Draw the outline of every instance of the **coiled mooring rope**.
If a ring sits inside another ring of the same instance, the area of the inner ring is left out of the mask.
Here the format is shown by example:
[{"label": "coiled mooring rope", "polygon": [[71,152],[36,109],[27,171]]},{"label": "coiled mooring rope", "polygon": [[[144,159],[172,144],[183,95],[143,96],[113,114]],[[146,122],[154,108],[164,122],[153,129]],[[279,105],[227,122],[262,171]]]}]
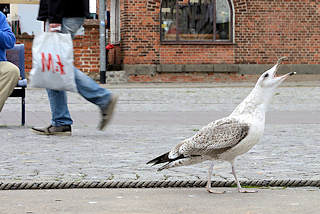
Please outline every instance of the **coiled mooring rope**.
[{"label": "coiled mooring rope", "polygon": [[[86,188],[182,188],[205,187],[207,182],[207,181],[200,180],[188,181],[181,181],[178,180],[174,181],[92,181],[70,182],[34,182],[4,183],[0,182],[0,190],[15,190],[38,189],[63,189]],[[242,181],[240,182],[242,186],[261,187],[304,187],[308,186],[313,187],[320,187],[320,180],[253,180],[249,181]],[[232,187],[237,185],[234,181],[212,181],[212,187]]]}]

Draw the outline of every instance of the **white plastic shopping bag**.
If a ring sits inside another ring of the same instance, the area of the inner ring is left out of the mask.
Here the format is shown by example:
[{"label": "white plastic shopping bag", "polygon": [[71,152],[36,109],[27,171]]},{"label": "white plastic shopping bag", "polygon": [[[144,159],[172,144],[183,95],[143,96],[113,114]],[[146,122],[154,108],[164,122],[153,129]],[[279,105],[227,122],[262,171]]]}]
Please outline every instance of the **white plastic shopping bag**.
[{"label": "white plastic shopping bag", "polygon": [[72,39],[70,34],[65,34],[53,32],[45,32],[41,34],[34,37],[32,49],[32,69],[30,73],[30,86],[38,88],[46,88],[50,89],[68,91],[77,92],[74,74],[73,55],[73,46]]}]

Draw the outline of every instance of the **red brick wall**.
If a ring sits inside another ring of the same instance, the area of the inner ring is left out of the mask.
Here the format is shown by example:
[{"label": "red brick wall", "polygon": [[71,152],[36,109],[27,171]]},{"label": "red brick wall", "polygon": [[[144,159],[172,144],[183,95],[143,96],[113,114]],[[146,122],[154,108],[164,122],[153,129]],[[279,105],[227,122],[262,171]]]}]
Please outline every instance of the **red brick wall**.
[{"label": "red brick wall", "polygon": [[263,64],[274,63],[276,57],[283,56],[289,56],[289,61],[285,63],[296,64],[314,64],[319,63],[320,33],[320,0],[235,0],[236,21],[235,46],[235,63],[256,63]]},{"label": "red brick wall", "polygon": [[159,0],[135,0],[134,3],[130,1],[124,1],[125,8],[122,23],[122,48],[123,64],[192,64],[223,63],[266,64],[274,63],[277,57],[284,56],[288,56],[289,60],[285,63],[298,64],[314,64],[319,62],[320,54],[318,54],[320,46],[319,40],[320,38],[320,1],[316,0],[233,0],[235,13],[235,44],[231,45],[160,45],[160,25],[159,20],[160,4]]},{"label": "red brick wall", "polygon": [[161,45],[160,52],[160,60],[161,64],[217,64],[221,63],[232,64],[234,63],[234,47],[231,45]]},{"label": "red brick wall", "polygon": [[98,26],[94,25],[89,26],[87,25],[85,29],[85,35],[83,36],[77,36],[74,40],[74,52],[75,60],[74,62],[75,66],[84,72],[99,72],[100,70],[100,54],[99,35],[99,31]]},{"label": "red brick wall", "polygon": [[16,43],[20,43],[24,44],[25,50],[25,72],[29,72],[32,68],[32,48],[33,36],[27,36],[21,37],[23,36],[19,37],[18,36]]},{"label": "red brick wall", "polygon": [[122,11],[121,30],[121,39],[123,60],[123,64],[159,64],[159,32],[159,16],[160,0],[137,0],[133,1],[120,1],[124,7]]}]

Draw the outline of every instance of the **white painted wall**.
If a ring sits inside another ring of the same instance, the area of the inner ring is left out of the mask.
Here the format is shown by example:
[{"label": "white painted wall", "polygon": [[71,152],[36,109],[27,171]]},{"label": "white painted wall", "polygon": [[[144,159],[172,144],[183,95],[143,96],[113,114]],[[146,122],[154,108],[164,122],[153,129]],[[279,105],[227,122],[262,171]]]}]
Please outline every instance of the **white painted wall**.
[{"label": "white painted wall", "polygon": [[[19,19],[20,21],[21,29],[21,33],[27,33],[30,35],[34,34],[35,35],[36,35],[44,31],[44,27],[43,22],[37,20],[38,11],[39,7],[39,4],[11,4],[10,7],[11,12],[10,17],[10,19],[15,20]],[[90,0],[90,13],[96,13],[96,0]],[[83,29],[80,29],[78,33],[76,34],[80,35],[83,35]]]},{"label": "white painted wall", "polygon": [[39,5],[37,4],[11,4],[10,7],[10,15],[8,15],[8,21],[13,20],[19,20],[20,22],[21,33],[26,33],[30,35],[36,35],[42,32],[43,32],[43,22],[37,20],[38,11]]},{"label": "white painted wall", "polygon": [[97,10],[96,4],[96,0],[90,0],[89,3],[89,12],[92,13],[96,13],[96,8]]},{"label": "white painted wall", "polygon": [[19,17],[21,28],[21,33],[25,32],[29,34],[30,35],[34,34],[35,35],[39,34],[39,33],[43,32],[43,22],[37,20],[37,18],[39,6],[38,4],[17,4],[17,13]]}]

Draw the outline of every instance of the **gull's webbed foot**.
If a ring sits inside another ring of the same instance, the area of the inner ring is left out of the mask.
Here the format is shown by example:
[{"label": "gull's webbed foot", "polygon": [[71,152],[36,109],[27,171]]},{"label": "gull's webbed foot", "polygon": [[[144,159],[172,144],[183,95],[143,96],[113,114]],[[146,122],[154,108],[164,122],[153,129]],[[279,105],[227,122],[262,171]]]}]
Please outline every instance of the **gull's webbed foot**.
[{"label": "gull's webbed foot", "polygon": [[207,187],[206,189],[209,193],[218,194],[223,194],[226,192],[224,191],[220,191],[212,190],[212,189]]},{"label": "gull's webbed foot", "polygon": [[238,192],[241,193],[256,193],[259,191],[252,189],[245,189],[242,188],[238,189]]}]

